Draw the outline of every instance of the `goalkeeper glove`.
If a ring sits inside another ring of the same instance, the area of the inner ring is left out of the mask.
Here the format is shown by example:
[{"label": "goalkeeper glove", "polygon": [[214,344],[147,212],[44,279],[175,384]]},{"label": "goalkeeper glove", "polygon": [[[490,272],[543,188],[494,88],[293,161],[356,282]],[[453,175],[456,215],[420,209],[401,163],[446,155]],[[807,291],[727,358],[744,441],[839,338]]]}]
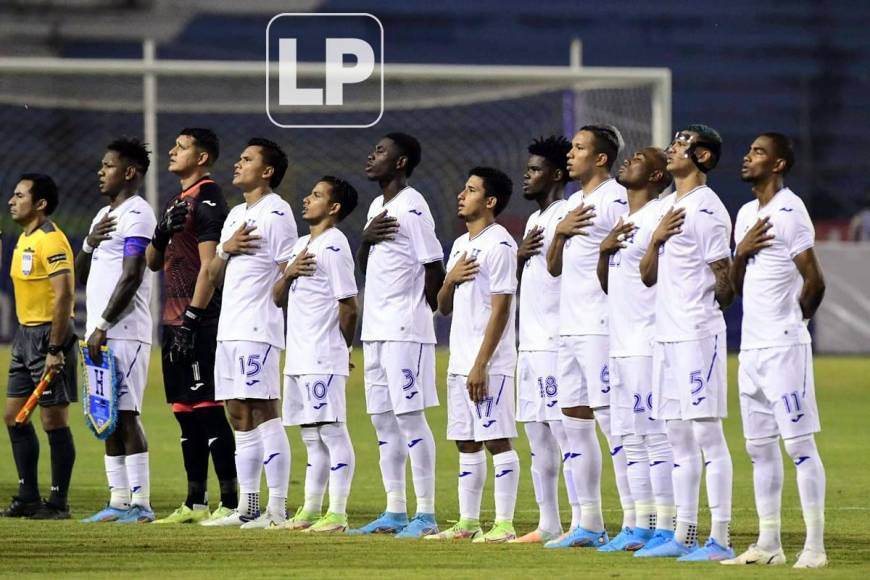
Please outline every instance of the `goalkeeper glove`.
[{"label": "goalkeeper glove", "polygon": [[184,228],[189,210],[189,207],[186,201],[179,199],[174,202],[164,213],[160,221],[157,225],[151,242],[155,249],[164,252],[172,236]]},{"label": "goalkeeper glove", "polygon": [[206,309],[188,306],[184,313],[182,325],[176,329],[170,349],[170,362],[177,363],[192,362],[195,357],[195,340],[196,334],[201,322]]}]

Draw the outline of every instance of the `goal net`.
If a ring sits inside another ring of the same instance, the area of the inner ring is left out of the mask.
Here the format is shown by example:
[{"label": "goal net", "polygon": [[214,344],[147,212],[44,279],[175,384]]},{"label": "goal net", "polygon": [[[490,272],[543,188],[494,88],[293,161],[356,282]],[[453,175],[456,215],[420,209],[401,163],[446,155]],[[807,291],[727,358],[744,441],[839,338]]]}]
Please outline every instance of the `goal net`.
[{"label": "goal net", "polygon": [[[232,206],[241,196],[231,185],[232,167],[250,136],[262,136],[282,144],[290,159],[290,169],[278,190],[298,213],[302,199],[321,175],[336,175],[348,179],[360,191],[360,208],[341,226],[355,245],[362,228],[368,204],[378,192],[375,185],[366,182],[363,170],[368,153],[383,134],[397,130],[415,135],[422,143],[422,160],[410,182],[429,199],[442,244],[448,247],[464,229],[455,216],[456,196],[472,166],[491,165],[504,171],[515,181],[514,196],[500,220],[518,237],[533,204],[522,199],[520,186],[532,138],[559,133],[570,138],[575,129],[587,123],[612,123],[620,129],[627,144],[622,156],[649,144],[664,145],[670,133],[670,75],[666,69],[616,69],[537,67],[493,67],[406,65],[386,65],[384,115],[376,126],[363,129],[282,129],[271,124],[265,113],[264,63],[200,63],[189,61],[100,61],[45,59],[0,59],[0,154],[3,160],[2,186],[8,193],[19,173],[37,171],[50,174],[58,184],[62,199],[55,218],[72,240],[81,239],[98,208],[104,205],[97,188],[97,173],[106,143],[121,135],[146,137],[144,129],[150,119],[156,131],[151,170],[156,177],[147,193],[152,204],[162,204],[178,191],[178,180],[166,170],[167,153],[182,127],[211,127],[221,139],[221,153],[213,172]],[[148,91],[142,87],[147,73],[157,87],[148,107]],[[6,219],[6,248],[13,244],[17,232]],[[363,109],[380,107],[377,94],[368,101],[354,105]],[[316,76],[316,67],[302,67],[299,72]]]}]

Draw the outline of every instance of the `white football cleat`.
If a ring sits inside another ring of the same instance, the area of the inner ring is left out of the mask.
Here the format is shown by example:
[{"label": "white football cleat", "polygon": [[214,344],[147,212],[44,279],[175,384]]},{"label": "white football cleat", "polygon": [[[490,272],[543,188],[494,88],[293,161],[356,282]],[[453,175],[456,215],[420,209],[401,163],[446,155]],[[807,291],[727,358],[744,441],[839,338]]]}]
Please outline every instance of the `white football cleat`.
[{"label": "white football cleat", "polygon": [[733,558],[721,561],[722,565],[781,565],[786,563],[786,557],[781,547],[774,551],[770,551],[764,550],[755,544],[751,544],[746,551]]},{"label": "white football cleat", "polygon": [[247,523],[251,522],[252,518],[242,515],[236,510],[232,510],[229,514],[218,518],[211,518],[200,523],[201,526],[212,527],[240,527]]},{"label": "white football cleat", "polygon": [[241,525],[241,529],[268,529],[285,528],[286,523],[287,521],[286,514],[280,515],[273,514],[269,510],[265,510],[259,517]]},{"label": "white football cleat", "polygon": [[828,562],[826,554],[827,553],[808,550],[805,550],[799,553],[797,561],[793,567],[797,569],[823,568],[827,566]]}]

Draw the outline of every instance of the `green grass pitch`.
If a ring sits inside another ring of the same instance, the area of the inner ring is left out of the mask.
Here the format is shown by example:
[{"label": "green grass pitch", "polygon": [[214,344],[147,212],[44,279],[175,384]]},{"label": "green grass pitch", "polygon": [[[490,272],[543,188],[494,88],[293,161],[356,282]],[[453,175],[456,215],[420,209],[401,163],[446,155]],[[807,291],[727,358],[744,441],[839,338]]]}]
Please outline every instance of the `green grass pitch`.
[{"label": "green grass pitch", "polygon": [[[827,471],[827,548],[831,565],[827,570],[800,572],[787,567],[764,569],[733,569],[714,564],[678,564],[672,561],[640,561],[627,554],[599,554],[589,550],[545,550],[538,546],[426,543],[383,537],[315,537],[287,531],[208,529],[197,526],[160,526],[0,520],[0,576],[21,578],[31,576],[104,578],[279,577],[448,577],[454,578],[561,577],[631,578],[664,575],[671,577],[830,577],[859,578],[870,573],[870,434],[869,422],[870,359],[818,357],[814,368],[823,426],[818,442]],[[166,515],[183,501],[186,487],[178,440],[179,430],[163,397],[158,356],[154,353],[143,419],[150,443],[152,502],[158,516]],[[349,426],[357,454],[357,466],[349,507],[351,525],[360,525],[381,512],[385,499],[379,472],[375,433],[365,412],[360,359],[348,386]],[[102,445],[86,428],[77,405],[71,411],[77,454],[71,493],[73,516],[79,519],[102,507],[107,498]],[[755,539],[756,527],[750,462],[743,447],[736,396],[736,358],[729,358],[731,414],[725,425],[734,464],[734,544],[739,551]],[[442,406],[428,411],[438,445],[437,513],[442,527],[457,516],[456,475],[458,454],[444,436],[446,419],[444,388],[447,353],[438,353],[438,375]],[[783,543],[791,565],[803,541],[803,529],[792,464],[786,463],[783,508]],[[528,447],[521,430],[517,444],[523,469],[515,522],[519,534],[532,530],[538,521],[531,482]],[[293,455],[288,507],[292,512],[302,501],[305,455],[297,428],[288,429]],[[605,453],[602,493],[608,530],[614,535],[622,521],[610,464]],[[16,490],[15,471],[6,435],[0,439],[0,495],[4,503]],[[40,473],[42,491],[47,494],[49,467],[47,441],[39,428],[42,449]],[[491,480],[484,494],[482,519],[489,524],[493,516]],[[709,522],[702,491],[701,534],[706,538]],[[211,473],[212,508],[218,503],[217,483]],[[8,348],[0,350],[0,367],[8,368]],[[570,517],[563,489],[561,503],[565,525]],[[409,473],[409,508],[415,507]]]}]

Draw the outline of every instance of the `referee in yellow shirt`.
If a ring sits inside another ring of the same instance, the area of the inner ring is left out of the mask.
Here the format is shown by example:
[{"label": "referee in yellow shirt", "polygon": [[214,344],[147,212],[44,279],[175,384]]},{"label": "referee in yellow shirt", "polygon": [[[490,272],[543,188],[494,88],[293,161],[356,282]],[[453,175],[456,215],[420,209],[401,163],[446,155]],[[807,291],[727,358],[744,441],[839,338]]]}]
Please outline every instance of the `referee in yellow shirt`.
[{"label": "referee in yellow shirt", "polygon": [[[1,517],[26,517],[36,519],[66,519],[70,517],[67,497],[75,456],[75,449],[68,419],[68,403],[77,401],[77,359],[72,318],[74,314],[74,289],[73,254],[66,236],[48,217],[58,206],[57,186],[48,175],[29,173],[21,176],[9,201],[10,216],[23,230],[15,247],[10,268],[14,289],[18,326],[13,343],[5,409],[5,418],[19,479],[19,491],[5,511],[0,512]],[[41,422],[50,443],[52,479],[49,498],[41,501],[37,480],[39,443],[32,421],[16,427],[15,417],[48,369],[55,369],[56,375],[39,400]]]}]

